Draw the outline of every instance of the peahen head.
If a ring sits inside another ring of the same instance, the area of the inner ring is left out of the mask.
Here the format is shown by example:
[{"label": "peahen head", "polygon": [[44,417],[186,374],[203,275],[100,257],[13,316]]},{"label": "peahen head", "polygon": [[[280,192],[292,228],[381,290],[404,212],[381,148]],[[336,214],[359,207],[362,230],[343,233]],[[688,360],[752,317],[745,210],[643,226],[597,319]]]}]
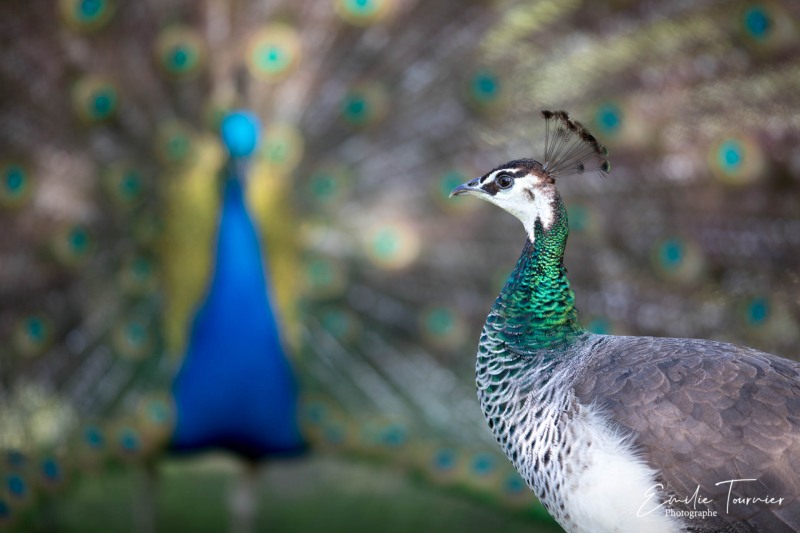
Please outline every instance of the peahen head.
[{"label": "peahen head", "polygon": [[459,186],[452,191],[451,196],[462,195],[472,195],[497,205],[521,220],[528,234],[533,238],[536,219],[540,221],[544,230],[549,230],[556,220],[559,198],[554,179],[546,172],[542,163],[532,159],[520,159],[503,164],[481,177]]},{"label": "peahen head", "polygon": [[583,125],[570,119],[565,111],[542,111],[541,115],[547,123],[544,163],[531,159],[514,160],[499,166],[482,176],[457,187],[451,192],[451,196],[472,195],[497,205],[521,220],[530,239],[534,242],[536,223],[540,223],[542,231],[546,232],[559,223],[566,224],[565,210],[556,186],[556,177],[593,171],[604,174],[610,171],[607,151]]}]

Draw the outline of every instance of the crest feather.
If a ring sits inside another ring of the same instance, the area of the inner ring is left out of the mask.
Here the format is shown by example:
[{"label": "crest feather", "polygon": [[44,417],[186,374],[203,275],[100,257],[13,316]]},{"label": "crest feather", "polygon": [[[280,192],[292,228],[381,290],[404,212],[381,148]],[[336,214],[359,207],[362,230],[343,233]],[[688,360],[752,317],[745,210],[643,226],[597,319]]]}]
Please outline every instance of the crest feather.
[{"label": "crest feather", "polygon": [[563,175],[574,174],[595,171],[605,176],[610,170],[610,164],[608,160],[608,151],[580,122],[570,119],[567,112],[543,110],[540,115],[546,120],[546,133],[544,163],[544,168],[548,175],[554,178]]}]

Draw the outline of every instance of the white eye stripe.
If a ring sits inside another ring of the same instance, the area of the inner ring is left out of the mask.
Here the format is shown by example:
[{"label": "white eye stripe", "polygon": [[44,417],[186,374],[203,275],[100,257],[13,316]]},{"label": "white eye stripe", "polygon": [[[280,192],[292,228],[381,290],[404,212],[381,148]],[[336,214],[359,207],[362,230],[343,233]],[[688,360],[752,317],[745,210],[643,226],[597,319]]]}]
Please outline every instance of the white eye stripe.
[{"label": "white eye stripe", "polygon": [[490,182],[493,181],[494,177],[496,174],[496,172],[494,172],[490,174],[484,177],[484,178],[480,183],[480,185],[485,185],[485,184]]},{"label": "white eye stripe", "polygon": [[498,175],[502,173],[507,173],[513,175],[514,171],[511,169],[500,169],[493,172],[486,176],[480,183],[480,185],[484,185],[495,180]]}]

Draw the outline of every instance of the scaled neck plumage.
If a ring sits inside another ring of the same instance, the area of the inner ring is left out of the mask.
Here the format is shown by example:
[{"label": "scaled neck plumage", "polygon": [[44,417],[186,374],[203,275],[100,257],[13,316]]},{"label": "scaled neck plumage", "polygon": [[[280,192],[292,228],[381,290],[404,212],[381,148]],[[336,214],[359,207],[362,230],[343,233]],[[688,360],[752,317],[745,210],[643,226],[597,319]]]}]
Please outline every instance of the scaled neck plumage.
[{"label": "scaled neck plumage", "polygon": [[557,196],[553,203],[553,216],[548,228],[537,216],[515,268],[497,299],[488,320],[500,337],[511,351],[523,356],[567,347],[575,339],[586,332],[579,322],[574,302],[574,293],[570,288],[566,270],[563,264],[563,257],[568,233],[567,214],[562,201]]}]

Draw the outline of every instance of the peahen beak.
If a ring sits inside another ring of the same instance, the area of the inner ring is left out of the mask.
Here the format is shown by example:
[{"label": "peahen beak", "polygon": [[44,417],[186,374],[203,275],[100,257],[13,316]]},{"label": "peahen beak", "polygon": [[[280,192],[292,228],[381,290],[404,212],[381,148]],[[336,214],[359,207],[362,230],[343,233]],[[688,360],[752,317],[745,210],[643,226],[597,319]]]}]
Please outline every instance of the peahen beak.
[{"label": "peahen beak", "polygon": [[486,194],[484,190],[479,187],[480,179],[476,177],[476,179],[458,186],[452,190],[449,196],[451,198],[455,196],[464,195],[473,195],[477,196],[482,194]]}]

